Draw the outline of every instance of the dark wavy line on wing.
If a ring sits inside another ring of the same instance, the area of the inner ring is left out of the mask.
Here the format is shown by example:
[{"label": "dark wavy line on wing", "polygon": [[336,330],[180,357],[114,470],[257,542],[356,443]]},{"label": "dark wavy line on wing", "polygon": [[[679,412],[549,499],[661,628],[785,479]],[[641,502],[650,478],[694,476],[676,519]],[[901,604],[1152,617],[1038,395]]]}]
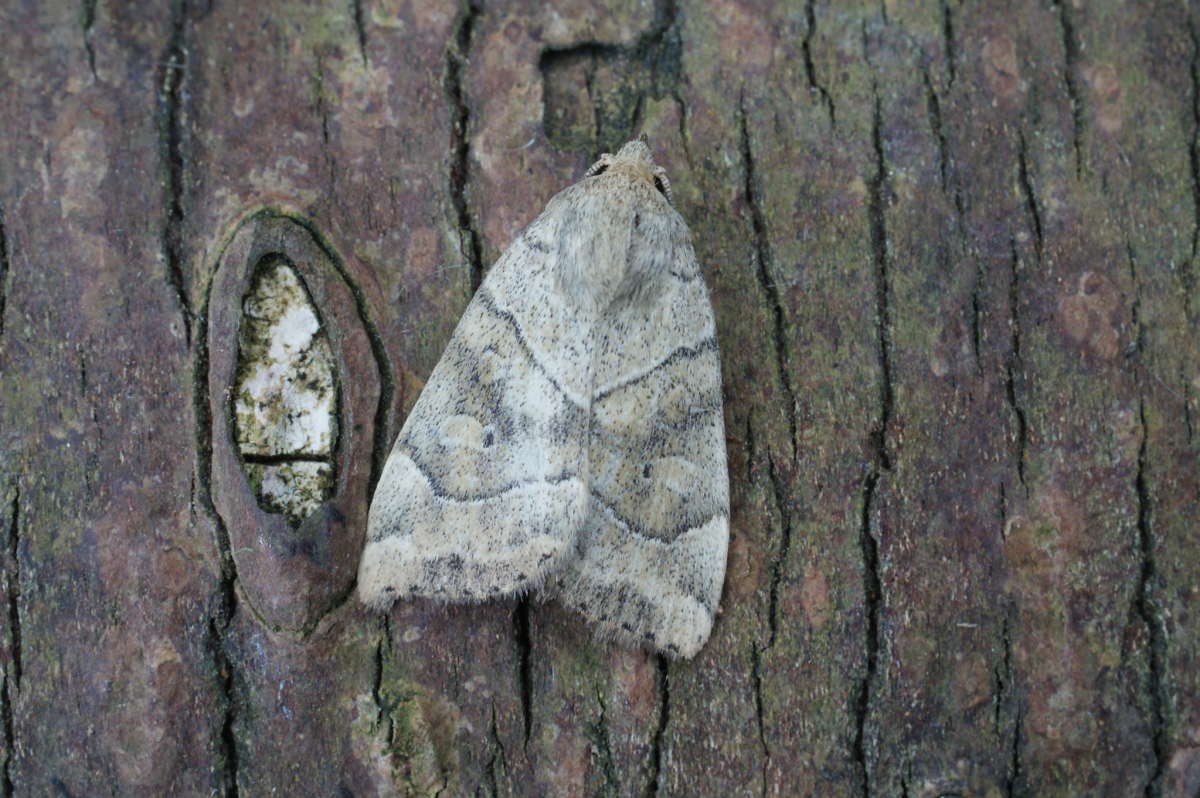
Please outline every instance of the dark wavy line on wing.
[{"label": "dark wavy line on wing", "polygon": [[594,488],[589,488],[590,495],[605,511],[609,516],[626,530],[647,541],[653,541],[663,545],[670,545],[682,535],[687,532],[701,527],[718,517],[727,517],[727,513],[722,510],[718,510],[699,520],[683,523],[668,532],[671,536],[667,539],[648,532],[645,527],[623,516],[610,501]]},{"label": "dark wavy line on wing", "polygon": [[576,397],[566,390],[541,362],[537,357],[525,338],[519,322],[513,314],[498,307],[491,293],[482,288],[476,293],[476,298],[485,309],[495,317],[503,320],[508,323],[522,351],[533,365],[551,384],[563,397],[581,409],[586,411],[590,409]]},{"label": "dark wavy line on wing", "polygon": [[531,224],[522,234],[520,238],[529,248],[536,252],[543,254],[548,254],[552,251],[549,243],[533,235],[530,231]]},{"label": "dark wavy line on wing", "polygon": [[680,360],[691,360],[709,352],[717,350],[717,342],[715,336],[709,336],[694,346],[682,346],[674,350],[668,355],[653,366],[634,376],[626,378],[615,384],[593,394],[593,403],[601,401],[615,393],[648,378],[660,369]]},{"label": "dark wavy line on wing", "polygon": [[460,503],[479,503],[495,499],[522,488],[539,485],[555,486],[570,480],[582,481],[576,473],[565,469],[558,474],[547,478],[515,480],[506,484],[499,489],[488,493],[457,495],[444,488],[439,480],[414,456],[415,450],[407,444],[401,444],[402,449],[401,453],[410,460],[418,471],[426,480],[435,498]]},{"label": "dark wavy line on wing", "polygon": [[[672,541],[666,541],[645,534],[638,525],[632,523],[626,519],[602,497],[593,490],[591,493],[593,500],[599,504],[609,517],[625,530],[645,540],[668,546],[682,534],[693,529],[698,529],[718,517],[727,517],[727,513],[716,511],[701,523],[681,525]],[[711,612],[715,610],[703,592],[697,592],[687,589],[689,585],[679,585],[684,593]],[[638,587],[631,583],[629,587]]]},{"label": "dark wavy line on wing", "polygon": [[[688,413],[678,420],[668,422],[659,417],[654,419],[654,424],[644,433],[627,430],[616,431],[599,423],[593,423],[590,432],[590,441],[589,446],[594,447],[598,444],[603,444],[620,451],[635,451],[643,453],[658,451],[666,444],[681,436],[688,434],[703,424],[710,424],[714,415],[721,416],[723,408],[719,391],[714,390],[716,396],[711,400],[689,406]],[[724,448],[720,451],[724,460]]]}]

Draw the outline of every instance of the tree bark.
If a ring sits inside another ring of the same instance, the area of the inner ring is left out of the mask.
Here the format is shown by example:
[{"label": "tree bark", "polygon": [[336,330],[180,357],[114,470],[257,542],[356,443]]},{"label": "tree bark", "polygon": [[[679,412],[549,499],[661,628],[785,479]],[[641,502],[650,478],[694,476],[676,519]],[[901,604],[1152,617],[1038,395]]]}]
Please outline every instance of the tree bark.
[{"label": "tree bark", "polygon": [[[0,795],[442,795],[1197,796],[1200,791],[1200,120],[1200,9],[1185,3],[909,0],[857,3],[710,0],[412,3],[395,0],[121,3],[12,1],[0,9],[0,127],[0,483],[3,577]],[[713,294],[722,356],[732,500],[730,563],[714,637],[693,661],[675,661],[593,640],[583,620],[536,598],[461,607],[406,601],[384,617],[362,609],[352,594],[369,498],[384,456],[483,273],[522,226],[596,157],[643,131],[667,172]],[[292,524],[257,498],[233,432],[241,307],[265,256],[292,263],[327,337],[338,396],[332,483],[307,521]]]}]

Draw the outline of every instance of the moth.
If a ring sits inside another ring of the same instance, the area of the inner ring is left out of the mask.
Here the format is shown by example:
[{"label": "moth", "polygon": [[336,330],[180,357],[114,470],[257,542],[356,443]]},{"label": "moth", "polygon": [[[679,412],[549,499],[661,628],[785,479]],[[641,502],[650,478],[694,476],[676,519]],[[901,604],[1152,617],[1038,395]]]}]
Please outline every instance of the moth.
[{"label": "moth", "polygon": [[396,600],[416,596],[455,601],[483,601],[535,591],[558,599],[591,621],[600,635],[679,657],[692,657],[708,638],[718,606],[726,564],[729,504],[719,360],[713,312],[685,222],[672,206],[669,181],[642,140],[600,157],[580,181],[558,193],[502,254],[470,303],[393,446],[372,501],[357,587],[362,602],[384,610]]}]

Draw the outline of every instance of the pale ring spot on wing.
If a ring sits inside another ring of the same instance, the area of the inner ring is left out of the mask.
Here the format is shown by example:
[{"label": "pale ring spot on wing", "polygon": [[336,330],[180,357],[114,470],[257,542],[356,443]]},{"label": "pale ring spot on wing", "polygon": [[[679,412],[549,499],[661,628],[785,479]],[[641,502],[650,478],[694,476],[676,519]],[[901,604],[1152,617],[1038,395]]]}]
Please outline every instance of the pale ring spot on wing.
[{"label": "pale ring spot on wing", "polygon": [[681,496],[686,496],[695,491],[697,485],[703,484],[704,480],[701,470],[687,459],[674,456],[655,459],[649,469],[656,483]]},{"label": "pale ring spot on wing", "polygon": [[482,450],[488,447],[494,439],[494,431],[490,425],[486,426],[474,417],[467,415],[453,415],[444,419],[439,426],[439,442],[448,448],[465,448],[477,450]]}]

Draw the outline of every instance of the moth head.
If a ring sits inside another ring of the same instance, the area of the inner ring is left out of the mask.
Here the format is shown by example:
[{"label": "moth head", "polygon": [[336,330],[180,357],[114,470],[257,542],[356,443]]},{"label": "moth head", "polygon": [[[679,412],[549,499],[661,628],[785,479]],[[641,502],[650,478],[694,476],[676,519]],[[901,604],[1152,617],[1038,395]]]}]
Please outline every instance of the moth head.
[{"label": "moth head", "polygon": [[621,171],[637,176],[652,184],[657,191],[670,203],[672,199],[670,184],[664,169],[655,164],[649,148],[644,139],[640,138],[626,143],[616,154],[604,153],[587,171],[584,177],[591,177],[603,174],[610,170]]},{"label": "moth head", "polygon": [[584,176],[590,177],[602,174],[609,169],[616,157],[609,153],[603,153],[595,163],[591,165]]},{"label": "moth head", "polygon": [[666,170],[661,167],[655,166],[653,172],[653,181],[656,189],[665,197],[668,202],[673,204],[673,199],[669,180],[666,174]]}]

